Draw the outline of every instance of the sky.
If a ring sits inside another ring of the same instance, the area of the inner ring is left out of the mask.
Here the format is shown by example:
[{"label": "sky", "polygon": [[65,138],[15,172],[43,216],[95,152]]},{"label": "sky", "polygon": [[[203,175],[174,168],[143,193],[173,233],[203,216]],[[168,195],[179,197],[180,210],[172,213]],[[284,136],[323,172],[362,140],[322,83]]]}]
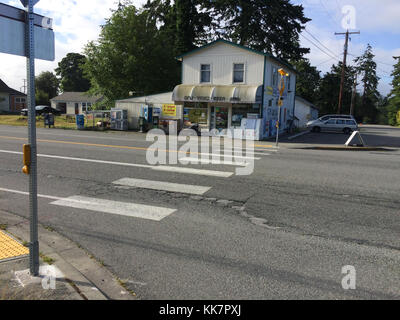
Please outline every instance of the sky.
[{"label": "sky", "polygon": [[[335,32],[340,33],[345,32],[347,27],[352,31],[360,31],[360,34],[352,34],[349,46],[348,64],[354,64],[353,58],[362,54],[368,43],[373,47],[373,52],[378,66],[377,73],[381,79],[378,88],[382,95],[386,95],[390,92],[392,79],[390,75],[393,69],[394,60],[392,56],[400,56],[400,0],[290,0],[294,4],[299,4],[303,5],[306,16],[312,20],[306,26],[300,37],[302,47],[309,47],[312,51],[306,56],[323,74],[329,71],[332,65],[343,59],[344,43],[345,35],[335,35]],[[97,39],[100,32],[100,27],[111,14],[110,8],[116,9],[118,0],[40,0],[35,7],[35,13],[53,18],[53,27],[55,34],[55,62],[36,60],[36,75],[43,71],[53,71],[64,56],[70,52],[77,52],[82,53],[84,47],[89,41]],[[13,88],[21,91],[26,77],[26,58],[0,53],[0,78]],[[16,7],[23,8],[19,0],[0,0],[0,3],[8,4]],[[147,0],[134,0],[134,5],[141,6]]]}]

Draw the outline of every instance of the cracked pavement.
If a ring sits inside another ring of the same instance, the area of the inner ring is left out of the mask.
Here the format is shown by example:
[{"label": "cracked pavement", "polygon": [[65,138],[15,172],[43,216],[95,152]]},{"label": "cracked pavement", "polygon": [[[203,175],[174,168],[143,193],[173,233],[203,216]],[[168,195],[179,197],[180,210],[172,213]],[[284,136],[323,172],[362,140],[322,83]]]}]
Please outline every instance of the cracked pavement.
[{"label": "cracked pavement", "polygon": [[[251,176],[233,176],[226,178],[158,171],[140,168],[55,159],[39,158],[39,194],[62,198],[76,195],[119,202],[170,208],[177,210],[160,221],[154,221],[92,210],[53,205],[49,199],[39,198],[40,222],[53,228],[68,238],[76,242],[101,261],[115,274],[141,299],[400,299],[400,292],[400,232],[399,213],[400,169],[399,152],[351,152],[291,149],[283,145],[278,152],[261,152]],[[150,145],[140,133],[101,133],[39,129],[37,137],[48,141],[38,143],[38,153],[140,164],[147,164],[145,151],[92,146],[88,144],[100,144],[145,147]],[[140,179],[212,187],[205,194],[197,195],[116,185],[111,182],[125,177]],[[21,173],[21,156],[0,152],[0,188],[27,191],[27,177]],[[28,215],[28,199],[24,195],[0,191],[0,209],[24,216]],[[23,141],[11,138],[26,137],[26,128],[0,126],[0,150],[21,151]],[[357,271],[357,290],[344,290],[341,285],[342,269],[346,265],[354,265]],[[223,165],[190,165],[191,168],[234,172],[234,167]],[[79,142],[78,145],[61,143],[62,141]]]}]

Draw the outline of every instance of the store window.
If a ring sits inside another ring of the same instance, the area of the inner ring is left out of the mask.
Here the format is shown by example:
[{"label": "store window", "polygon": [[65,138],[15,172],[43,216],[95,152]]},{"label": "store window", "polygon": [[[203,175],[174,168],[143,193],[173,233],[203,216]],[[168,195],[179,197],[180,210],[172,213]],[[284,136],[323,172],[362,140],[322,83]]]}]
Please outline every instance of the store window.
[{"label": "store window", "polygon": [[243,105],[233,106],[232,109],[232,127],[241,127],[242,119],[247,117],[248,114],[254,114],[255,112],[255,110],[252,105],[248,104],[250,105]]},{"label": "store window", "polygon": [[202,64],[201,67],[201,80],[200,78],[201,83],[210,83],[211,81],[211,65],[209,64]]},{"label": "store window", "polygon": [[244,82],[244,78],[245,68],[244,64],[234,64],[233,79],[233,83],[242,83]]},{"label": "store window", "polygon": [[184,114],[184,127],[187,128],[191,127],[193,125],[198,124],[200,129],[201,128],[208,128],[208,109],[206,104],[200,104],[189,104],[185,105],[183,112]]}]

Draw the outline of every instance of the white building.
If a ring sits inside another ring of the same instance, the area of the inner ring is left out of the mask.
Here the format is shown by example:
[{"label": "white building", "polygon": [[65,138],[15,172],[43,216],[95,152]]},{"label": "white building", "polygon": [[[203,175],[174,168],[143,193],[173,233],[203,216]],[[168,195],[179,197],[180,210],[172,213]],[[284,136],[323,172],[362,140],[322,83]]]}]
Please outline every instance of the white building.
[{"label": "white building", "polygon": [[64,114],[71,115],[75,115],[82,114],[90,110],[95,103],[99,102],[104,98],[101,96],[90,96],[84,92],[65,92],[60,95],[51,99],[50,100],[52,107],[60,111]]},{"label": "white building", "polygon": [[[224,40],[218,40],[177,57],[182,63],[182,83],[174,88],[173,92],[165,94],[166,104],[172,101],[176,107],[176,114],[183,127],[196,123],[200,125],[202,131],[217,129],[222,134],[232,129],[239,129],[239,137],[245,137],[249,131],[253,130],[254,137],[258,140],[276,135],[276,125],[278,118],[278,104],[280,75],[277,71],[282,68],[290,75],[285,80],[285,88],[280,118],[280,130],[284,131],[294,118],[296,76],[297,72],[291,65],[276,58],[270,54],[261,52]],[[146,97],[136,98],[134,102],[142,102],[148,105],[155,103],[163,105],[157,96],[150,96]],[[116,101],[116,108],[121,108],[132,99]]]},{"label": "white building", "polygon": [[297,127],[302,128],[306,127],[306,124],[308,121],[317,119],[319,111],[317,107],[310,102],[300,97],[296,96],[295,101],[295,115],[297,123],[296,122]]}]

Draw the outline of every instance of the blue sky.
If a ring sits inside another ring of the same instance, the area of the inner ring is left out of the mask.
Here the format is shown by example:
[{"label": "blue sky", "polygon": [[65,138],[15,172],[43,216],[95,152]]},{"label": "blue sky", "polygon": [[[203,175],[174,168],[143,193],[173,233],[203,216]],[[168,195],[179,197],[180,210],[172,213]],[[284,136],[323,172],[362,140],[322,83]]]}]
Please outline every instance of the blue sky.
[{"label": "blue sky", "polygon": [[[316,67],[323,73],[329,71],[332,64],[343,58],[344,36],[335,36],[334,32],[345,32],[342,26],[342,21],[345,15],[341,12],[344,6],[349,5],[354,7],[355,17],[355,29],[350,31],[360,31],[361,35],[353,35],[350,41],[348,62],[352,65],[353,55],[360,55],[365,49],[367,44],[370,43],[376,56],[378,67],[377,73],[381,78],[379,85],[380,93],[387,95],[390,91],[391,74],[394,61],[393,56],[400,56],[400,0],[290,0],[295,4],[303,4],[306,16],[312,19],[307,25],[300,38],[302,45],[310,48],[311,52],[307,56]],[[56,36],[56,60],[52,62],[36,60],[36,75],[43,71],[54,71],[59,61],[69,52],[81,52],[85,44],[91,40],[96,40],[100,31],[100,25],[104,23],[104,18],[110,17],[110,8],[116,8],[118,0],[40,0],[35,7],[35,12],[54,18],[53,25]],[[24,58],[0,53],[0,77],[10,86],[18,90],[20,89],[26,76],[25,62]],[[0,0],[0,2],[22,8],[19,0]],[[146,0],[135,0],[134,3],[139,6],[146,2]]]}]

